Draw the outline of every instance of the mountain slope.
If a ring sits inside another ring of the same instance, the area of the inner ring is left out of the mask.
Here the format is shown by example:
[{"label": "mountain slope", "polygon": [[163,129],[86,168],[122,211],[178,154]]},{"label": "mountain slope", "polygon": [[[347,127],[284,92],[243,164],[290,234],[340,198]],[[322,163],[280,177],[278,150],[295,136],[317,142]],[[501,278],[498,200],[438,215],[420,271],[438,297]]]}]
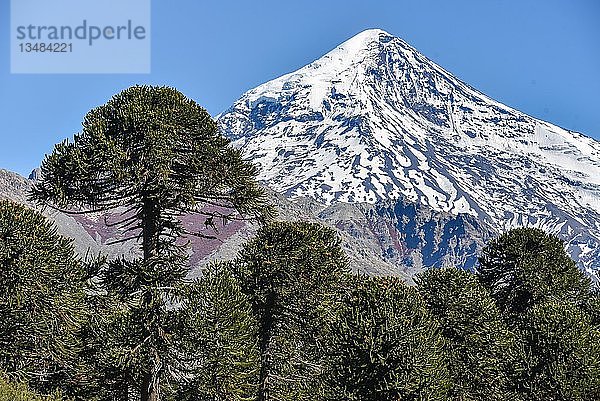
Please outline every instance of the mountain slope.
[{"label": "mountain slope", "polygon": [[[427,207],[403,201],[383,203],[376,205],[364,203],[359,204],[337,203],[326,207],[306,197],[292,201],[267,188],[271,202],[277,209],[281,220],[300,220],[320,222],[338,230],[352,270],[374,275],[391,274],[401,276],[408,281],[426,266],[464,265],[469,268],[473,266],[481,245],[495,233],[488,227],[483,226],[471,216],[463,214],[457,216],[434,211]],[[136,240],[114,243],[124,238],[123,231],[106,223],[113,221],[114,217],[111,213],[70,216],[47,208],[43,213],[55,222],[61,234],[73,239],[75,249],[83,258],[89,253],[96,254],[100,252],[111,258],[122,256],[130,258],[138,254]],[[244,242],[255,234],[257,227],[243,222],[232,222],[218,227],[217,240],[189,237],[190,277],[196,277],[205,263],[212,260],[226,260],[234,258]],[[7,199],[33,207],[27,200],[27,194],[34,180],[0,169],[0,199]],[[203,219],[192,216],[185,216],[181,219],[187,228],[200,228]]]},{"label": "mountain slope", "polygon": [[590,273],[600,269],[600,144],[592,139],[529,116],[495,101],[457,79],[400,39],[380,30],[368,30],[357,35],[309,65],[248,91],[218,119],[220,130],[245,151],[246,156],[260,165],[261,177],[270,187],[292,199],[308,197],[324,204],[376,202],[405,199],[451,215],[467,214],[498,231],[521,225],[537,226],[558,234],[567,241],[571,255]]},{"label": "mountain slope", "polygon": [[[60,234],[73,240],[74,249],[80,256],[84,257],[88,254],[95,255],[102,252],[112,257],[120,255],[132,256],[134,246],[133,242],[110,245],[109,239],[118,239],[119,235],[114,228],[112,229],[105,226],[103,220],[99,219],[98,215],[86,217],[82,216],[72,216],[47,208],[37,209],[55,223]],[[27,199],[34,180],[25,178],[15,173],[0,168],[0,199],[7,199],[33,208],[37,207]]]}]

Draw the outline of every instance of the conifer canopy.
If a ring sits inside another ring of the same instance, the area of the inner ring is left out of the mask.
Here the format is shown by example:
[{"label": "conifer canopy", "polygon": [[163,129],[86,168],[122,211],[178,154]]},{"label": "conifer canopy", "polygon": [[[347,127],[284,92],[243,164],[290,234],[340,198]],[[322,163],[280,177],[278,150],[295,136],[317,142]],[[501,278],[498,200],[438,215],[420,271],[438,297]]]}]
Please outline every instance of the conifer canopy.
[{"label": "conifer canopy", "polygon": [[84,318],[84,272],[81,264],[75,256],[71,242],[57,233],[57,228],[39,213],[22,205],[0,200],[0,295],[0,367],[10,378],[28,382],[38,391],[47,392],[69,381],[73,375],[75,362],[80,345],[78,332]]}]

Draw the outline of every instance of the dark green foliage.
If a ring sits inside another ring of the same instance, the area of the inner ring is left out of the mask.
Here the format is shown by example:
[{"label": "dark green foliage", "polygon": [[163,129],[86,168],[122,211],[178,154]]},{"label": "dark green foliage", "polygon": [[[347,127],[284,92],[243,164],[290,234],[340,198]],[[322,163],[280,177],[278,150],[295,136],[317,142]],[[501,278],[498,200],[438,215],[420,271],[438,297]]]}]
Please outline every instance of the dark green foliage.
[{"label": "dark green foliage", "polygon": [[88,307],[90,311],[90,317],[83,328],[82,339],[84,346],[81,356],[90,378],[87,384],[82,390],[85,399],[94,397],[99,400],[116,401],[125,401],[136,395],[139,399],[139,387],[134,379],[136,371],[132,367],[140,357],[139,352],[131,353],[138,344],[139,334],[139,322],[133,319],[132,310],[127,304],[118,301],[112,294],[102,293],[97,293],[89,295],[88,302]]},{"label": "dark green foliage", "polygon": [[[205,110],[176,90],[168,87],[134,86],[114,96],[104,105],[92,110],[85,117],[82,131],[72,142],[64,141],[42,163],[40,181],[36,182],[32,192],[33,199],[56,208],[67,208],[69,212],[81,212],[115,210],[122,218],[115,223],[141,242],[142,258],[131,261],[122,259],[110,261],[98,271],[95,293],[106,294],[114,308],[95,330],[106,333],[108,345],[104,351],[109,353],[100,360],[115,360],[119,383],[127,383],[123,397],[139,394],[142,400],[158,401],[163,376],[169,382],[176,380],[178,355],[173,348],[177,328],[176,315],[171,306],[178,304],[187,265],[185,249],[176,241],[186,234],[213,238],[216,231],[216,221],[248,218],[263,221],[273,214],[262,190],[255,181],[256,170],[253,165],[243,160],[240,151],[230,146],[229,141],[217,132],[216,124]],[[204,217],[205,230],[187,233],[179,218],[190,212]]]},{"label": "dark green foliage", "polygon": [[374,278],[358,277],[343,294],[343,305],[337,320],[331,329],[326,351],[329,355],[329,366],[324,377],[327,390],[329,400],[351,401],[446,400],[448,376],[442,351],[443,341],[436,323],[429,314],[424,303],[415,288],[406,286],[399,278]]},{"label": "dark green foliage", "polygon": [[565,251],[564,243],[555,236],[533,228],[519,228],[511,230],[490,242],[484,249],[479,262],[478,273],[479,279],[489,291],[499,307],[509,318],[515,318],[525,313],[531,308],[550,299],[563,299],[578,303],[586,297],[590,289],[590,282],[576,266]]},{"label": "dark green foliage", "polygon": [[84,317],[84,274],[81,263],[75,258],[71,242],[57,234],[56,227],[35,211],[8,201],[0,201],[0,295],[0,369],[7,373],[11,379],[26,381],[36,390],[45,393],[73,381],[78,352],[81,346],[78,333]]},{"label": "dark green foliage", "polygon": [[[229,145],[229,141],[217,132],[216,124],[205,110],[176,90],[168,87],[134,86],[114,96],[104,105],[92,110],[85,116],[82,133],[76,135],[73,142],[66,141],[56,146],[52,154],[46,157],[41,168],[42,180],[36,183],[33,192],[34,199],[49,203],[54,206],[68,208],[80,207],[107,210],[120,206],[128,207],[134,214],[121,222],[125,227],[143,229],[153,214],[159,214],[154,230],[165,236],[177,237],[181,228],[176,216],[180,214],[195,211],[210,218],[236,218],[236,211],[254,217],[263,217],[270,211],[265,205],[263,191],[254,180],[256,168],[242,159],[240,152]],[[200,208],[207,205],[215,206],[210,210]]]},{"label": "dark green foliage", "polygon": [[248,298],[242,293],[238,283],[232,273],[231,264],[219,263],[210,266],[204,270],[203,275],[187,288],[183,304],[178,312],[178,320],[181,325],[177,343],[179,350],[183,357],[178,361],[186,378],[172,398],[179,401],[187,400],[238,401],[255,399],[258,381],[259,367],[259,357],[257,343],[257,326],[252,314]]},{"label": "dark green foliage", "polygon": [[588,314],[591,320],[591,324],[600,330],[600,289],[596,286],[588,295],[581,304],[581,309],[587,314]]},{"label": "dark green foliage", "polygon": [[64,400],[58,392],[52,395],[46,396],[41,396],[32,392],[24,383],[9,383],[0,373],[0,401],[60,401]]},{"label": "dark green foliage", "polygon": [[441,332],[445,340],[443,347],[452,383],[448,396],[448,400],[512,400],[515,396],[509,392],[510,378],[514,375],[517,350],[514,337],[503,322],[501,314],[488,292],[478,282],[476,276],[466,271],[453,268],[429,269],[417,277],[418,288],[431,314],[440,325]]},{"label": "dark green foliage", "polygon": [[[247,218],[266,223],[274,213],[254,179],[257,170],[217,132],[216,126],[206,111],[173,88],[138,86],[125,90],[85,116],[82,133],[61,144],[43,162],[40,180],[33,186],[32,199],[69,212],[110,211],[121,218],[113,223],[140,243],[140,259],[99,260],[84,267],[73,255],[72,247],[39,214],[7,202],[0,202],[0,289],[5,296],[0,299],[0,366],[15,383],[25,379],[36,392],[48,393],[60,385],[78,399],[156,401],[160,399],[222,401],[328,400],[351,401],[446,400],[600,400],[600,366],[599,299],[556,237],[535,229],[515,229],[490,242],[482,254],[477,277],[454,269],[430,270],[418,278],[418,288],[405,286],[399,278],[371,278],[347,275],[347,261],[334,230],[314,223],[270,223],[260,228],[256,237],[245,245],[235,262],[211,264],[193,284],[186,281],[188,258],[181,239],[187,235],[215,238],[218,222]],[[0,379],[0,397],[42,400],[23,386],[11,385]],[[195,214],[204,220],[200,231],[188,233],[180,221],[185,214]]]},{"label": "dark green foliage", "polygon": [[596,294],[591,290],[590,280],[583,275],[566,253],[563,242],[539,229],[514,229],[492,241],[484,250],[478,275],[482,283],[489,288],[497,304],[505,313],[505,320],[513,326],[524,351],[521,360],[516,365],[521,373],[514,377],[513,385],[525,400],[600,400],[600,335],[596,324],[598,315]]},{"label": "dark green foliage", "polygon": [[245,245],[239,256],[237,263],[242,289],[249,297],[258,326],[258,341],[261,363],[258,400],[313,400],[317,389],[316,377],[320,372],[322,354],[318,346],[322,343],[327,314],[334,300],[334,294],[346,272],[347,261],[335,231],[318,224],[302,222],[295,223],[277,222],[261,228],[255,238]]},{"label": "dark green foliage", "polygon": [[569,302],[549,301],[532,308],[523,319],[522,336],[527,358],[525,362],[527,368],[517,384],[528,400],[542,401],[594,401],[600,399],[600,332],[590,324],[590,318]]}]

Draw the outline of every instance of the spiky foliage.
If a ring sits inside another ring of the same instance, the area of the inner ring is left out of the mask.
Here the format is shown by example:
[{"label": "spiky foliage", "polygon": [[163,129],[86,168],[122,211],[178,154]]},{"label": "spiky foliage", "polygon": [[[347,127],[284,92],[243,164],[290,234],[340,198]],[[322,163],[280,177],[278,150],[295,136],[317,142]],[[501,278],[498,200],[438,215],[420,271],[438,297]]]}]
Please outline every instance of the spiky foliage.
[{"label": "spiky foliage", "polygon": [[453,268],[427,270],[416,278],[419,290],[431,314],[439,324],[444,341],[443,347],[452,383],[448,396],[448,400],[513,400],[515,395],[511,391],[511,379],[518,370],[516,363],[519,352],[514,336],[508,329],[502,319],[501,313],[485,288],[482,287],[474,275],[466,271]]},{"label": "spiky foliage", "polygon": [[135,348],[139,343],[139,322],[134,319],[133,306],[123,302],[110,293],[91,293],[88,298],[89,318],[84,324],[81,337],[84,345],[81,355],[87,374],[90,378],[81,391],[84,399],[93,399],[111,401],[127,401],[134,398],[139,398],[139,387],[136,380],[140,379],[134,375],[138,372],[134,365],[142,359],[141,348]]},{"label": "spiky foliage", "polygon": [[343,294],[343,306],[337,320],[331,329],[325,352],[329,353],[329,366],[324,377],[328,390],[327,398],[331,400],[358,401],[435,400],[446,400],[446,395],[448,375],[442,352],[443,341],[437,324],[432,318],[415,288],[406,286],[398,277],[368,278],[358,277]]},{"label": "spiky foliage", "polygon": [[532,307],[523,320],[521,334],[526,353],[524,364],[527,368],[517,383],[527,400],[538,401],[590,401],[600,399],[600,332],[592,325],[588,316],[570,302],[551,300]]},{"label": "spiky foliage", "polygon": [[[156,282],[147,282],[142,260],[127,261],[120,259],[104,263],[99,273],[99,279],[88,298],[91,317],[84,327],[82,338],[85,342],[83,357],[90,369],[90,373],[94,379],[86,389],[88,393],[101,400],[115,400],[124,401],[149,396],[143,389],[155,386],[157,392],[156,397],[173,385],[178,377],[179,355],[175,343],[180,335],[177,310],[173,306],[180,301],[180,294],[184,291],[182,286],[151,288]],[[129,274],[120,274],[121,282],[107,280],[106,276],[113,274],[114,270],[125,271]],[[152,368],[152,377],[164,380],[148,383],[148,365]],[[133,287],[139,290],[128,292],[123,289]]]},{"label": "spiky foliage", "polygon": [[180,368],[185,378],[173,396],[173,400],[202,401],[242,401],[255,399],[258,381],[259,367],[259,357],[257,343],[257,326],[252,313],[248,298],[242,293],[239,285],[232,273],[231,263],[217,263],[209,266],[203,271],[203,275],[187,288],[179,313],[178,320],[181,325],[178,347],[181,357]]},{"label": "spiky foliage", "polygon": [[[112,97],[106,104],[90,111],[85,117],[82,131],[72,140],[56,145],[54,151],[43,160],[40,179],[33,188],[33,198],[59,208],[78,208],[108,210],[123,206],[129,211],[122,220],[115,223],[127,228],[141,239],[145,230],[151,229],[164,237],[178,237],[181,233],[181,225],[176,217],[192,211],[205,216],[210,221],[217,218],[232,219],[244,216],[259,218],[268,216],[263,190],[255,183],[256,167],[242,159],[240,151],[231,147],[228,140],[218,133],[215,122],[204,109],[175,89],[167,87],[133,86]],[[149,220],[156,220],[156,226],[149,227]]]},{"label": "spiky foliage", "polygon": [[[266,205],[263,191],[254,180],[257,171],[253,165],[243,160],[239,151],[230,146],[229,141],[218,133],[214,122],[205,110],[176,90],[168,87],[134,86],[114,96],[104,105],[90,111],[85,117],[82,131],[72,142],[66,141],[56,146],[52,154],[46,157],[41,166],[41,179],[34,185],[32,199],[69,212],[106,211],[116,209],[122,218],[114,222],[141,243],[142,258],[134,261],[120,260],[110,261],[99,273],[99,290],[120,303],[113,324],[122,327],[110,329],[123,340],[115,346],[119,369],[125,369],[124,377],[136,381],[141,400],[158,400],[161,379],[173,363],[172,342],[175,335],[170,305],[176,304],[186,268],[186,254],[176,241],[186,234],[214,238],[217,220],[250,218],[262,221],[271,215],[271,208]],[[180,222],[181,214],[194,213],[205,218],[203,231],[188,233]]]},{"label": "spiky foliage", "polygon": [[61,397],[60,393],[57,392],[51,395],[45,396],[38,395],[29,389],[25,383],[14,383],[8,382],[2,374],[0,374],[0,401],[61,401],[66,399]]},{"label": "spiky foliage", "polygon": [[586,298],[590,290],[590,282],[578,268],[565,251],[564,243],[555,236],[533,228],[519,228],[511,230],[491,241],[483,250],[478,267],[478,276],[483,285],[490,291],[492,297],[503,312],[511,319],[523,314],[536,305],[551,299],[566,299],[577,303]]},{"label": "spiky foliage", "polygon": [[84,274],[81,263],[76,259],[71,242],[57,234],[57,228],[38,213],[24,206],[7,201],[0,201],[0,299],[0,369],[7,373],[11,379],[28,382],[35,390],[45,393],[72,381],[80,345],[78,334],[84,315]]},{"label": "spiky foliage", "polygon": [[582,301],[579,306],[581,310],[589,316],[591,320],[591,324],[595,326],[600,331],[600,288],[596,287],[593,287],[586,297]]},{"label": "spiky foliage", "polygon": [[261,360],[259,380],[258,400],[313,400],[318,387],[317,378],[322,367],[319,346],[323,342],[325,317],[334,299],[335,290],[346,273],[347,261],[335,231],[319,224],[303,222],[276,222],[261,228],[255,238],[245,245],[237,260],[238,272],[242,289],[249,297],[258,326],[259,351]]}]

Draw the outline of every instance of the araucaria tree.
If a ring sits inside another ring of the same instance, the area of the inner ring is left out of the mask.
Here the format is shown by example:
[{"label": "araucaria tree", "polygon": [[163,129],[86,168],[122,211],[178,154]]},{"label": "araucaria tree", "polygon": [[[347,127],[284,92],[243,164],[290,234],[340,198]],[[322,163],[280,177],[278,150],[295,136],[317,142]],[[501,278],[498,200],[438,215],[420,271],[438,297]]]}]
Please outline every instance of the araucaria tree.
[{"label": "araucaria tree", "polygon": [[576,267],[575,263],[566,252],[564,244],[560,239],[539,229],[531,228],[518,228],[509,231],[494,239],[485,247],[479,261],[479,265],[477,274],[481,283],[489,290],[492,297],[501,310],[512,321],[517,322],[518,318],[535,306],[552,299],[582,303],[589,298],[590,280]]},{"label": "araucaria tree", "polygon": [[0,401],[62,401],[64,400],[59,393],[54,393],[53,395],[45,396],[38,395],[29,389],[25,383],[13,383],[9,382],[5,379],[4,375],[0,373]]},{"label": "araucaria tree", "polygon": [[[254,180],[257,170],[240,155],[218,131],[215,123],[203,108],[176,90],[168,87],[134,86],[114,96],[104,105],[90,111],[85,117],[82,130],[74,139],[57,145],[52,153],[42,163],[41,178],[31,193],[35,200],[68,212],[115,211],[122,217],[115,223],[141,243],[141,259],[132,261],[112,261],[100,275],[105,291],[114,292],[131,310],[123,320],[130,329],[131,335],[126,346],[119,350],[120,367],[128,370],[128,376],[137,383],[132,391],[139,394],[142,400],[159,400],[161,378],[168,372],[173,372],[172,338],[176,335],[169,323],[171,306],[176,304],[179,285],[184,281],[186,261],[184,250],[176,241],[187,234],[212,237],[211,228],[221,221],[245,218],[262,220],[269,217],[271,210],[266,204],[263,191]],[[189,212],[203,217],[206,231],[187,233],[179,218]]]},{"label": "araucaria tree", "polygon": [[569,257],[562,242],[555,236],[538,229],[521,228],[511,230],[489,243],[483,251],[478,272],[479,281],[489,289],[497,305],[504,313],[504,321],[512,327],[524,351],[516,364],[519,368],[513,379],[512,387],[527,400],[598,400],[600,396],[600,335],[597,324],[597,299],[590,282]]},{"label": "araucaria tree", "polygon": [[246,401],[255,399],[258,381],[259,361],[257,342],[257,325],[252,313],[248,297],[242,293],[238,282],[233,274],[233,268],[231,262],[218,262],[210,265],[204,269],[202,275],[187,287],[183,303],[178,310],[178,320],[182,334],[178,340],[178,347],[185,358],[179,361],[184,365],[186,379],[179,384],[172,398],[178,401],[210,400],[215,401]]},{"label": "araucaria tree", "polygon": [[258,348],[260,355],[260,370],[257,397],[257,401],[286,400],[294,401],[315,400],[319,391],[319,378],[323,370],[322,348],[324,337],[325,323],[340,284],[347,274],[347,259],[340,245],[340,240],[334,230],[319,224],[306,222],[275,222],[262,227],[255,238],[245,245],[236,262],[242,291],[248,295],[257,324]]},{"label": "araucaria tree", "polygon": [[569,302],[552,300],[535,306],[522,318],[521,333],[527,357],[524,371],[516,384],[527,400],[544,401],[561,401],[565,400],[582,401],[600,400],[600,331],[591,324],[589,316]]},{"label": "araucaria tree", "polygon": [[443,348],[452,384],[449,389],[448,400],[479,400],[498,401],[515,399],[515,394],[511,387],[511,378],[518,374],[515,364],[520,354],[514,334],[510,332],[504,321],[500,312],[486,289],[482,287],[473,273],[453,268],[429,269],[417,276],[417,287],[424,300],[426,305],[432,316],[440,325],[440,330],[444,340]]},{"label": "araucaria tree", "polygon": [[13,380],[28,382],[36,391],[47,393],[56,388],[72,384],[76,371],[77,359],[81,344],[78,333],[85,318],[84,293],[84,272],[81,264],[75,256],[71,242],[57,233],[57,229],[39,213],[24,206],[7,201],[0,201],[0,295],[0,372],[4,372]]},{"label": "araucaria tree", "polygon": [[327,355],[328,366],[324,376],[327,400],[337,401],[447,400],[448,375],[442,350],[443,341],[437,323],[428,312],[425,305],[416,288],[407,286],[399,277],[357,277],[342,294],[342,306],[330,330],[324,351]]}]

